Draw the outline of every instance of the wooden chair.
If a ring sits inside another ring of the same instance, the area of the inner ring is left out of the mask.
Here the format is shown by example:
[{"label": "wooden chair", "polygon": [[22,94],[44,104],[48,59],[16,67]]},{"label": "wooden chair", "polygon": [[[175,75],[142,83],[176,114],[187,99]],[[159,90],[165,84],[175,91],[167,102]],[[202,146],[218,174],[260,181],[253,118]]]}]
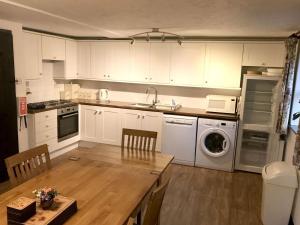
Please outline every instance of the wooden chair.
[{"label": "wooden chair", "polygon": [[50,158],[48,150],[48,146],[45,144],[26,151],[20,153],[7,158],[5,160],[6,165],[10,181],[13,186],[15,186],[26,181],[40,173],[51,168]]},{"label": "wooden chair", "polygon": [[133,150],[133,149],[137,150],[146,151],[150,151],[155,152],[157,136],[157,132],[141,130],[129,129],[124,128],[122,132],[122,136],[121,149],[124,150],[125,148],[125,144],[128,151],[129,149]]},{"label": "wooden chair", "polygon": [[[148,203],[144,218],[142,225],[159,225],[159,218],[160,212],[164,197],[169,181],[167,181],[167,182],[161,185],[151,193]],[[134,223],[134,221],[131,217],[128,221],[127,225],[133,225]]]}]

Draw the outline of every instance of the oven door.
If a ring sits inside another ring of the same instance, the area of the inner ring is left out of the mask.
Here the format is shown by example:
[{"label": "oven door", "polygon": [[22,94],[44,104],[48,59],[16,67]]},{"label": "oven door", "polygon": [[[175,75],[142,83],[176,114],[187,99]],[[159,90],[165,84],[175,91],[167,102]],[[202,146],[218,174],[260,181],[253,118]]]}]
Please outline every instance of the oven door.
[{"label": "oven door", "polygon": [[59,142],[75,136],[78,135],[78,112],[74,112],[72,113],[58,116],[58,140]]}]

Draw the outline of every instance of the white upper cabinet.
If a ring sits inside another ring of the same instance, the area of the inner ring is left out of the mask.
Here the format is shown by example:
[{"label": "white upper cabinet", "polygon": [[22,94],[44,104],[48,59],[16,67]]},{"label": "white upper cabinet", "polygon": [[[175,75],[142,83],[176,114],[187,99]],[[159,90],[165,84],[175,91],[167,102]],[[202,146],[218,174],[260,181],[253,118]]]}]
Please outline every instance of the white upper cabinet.
[{"label": "white upper cabinet", "polygon": [[102,79],[106,78],[107,75],[108,77],[107,70],[107,65],[106,67],[107,60],[108,48],[107,43],[103,42],[91,42],[91,77],[97,79]]},{"label": "white upper cabinet", "polygon": [[24,44],[23,43],[24,49],[24,58],[25,72],[24,70],[25,79],[39,79],[42,75],[42,59],[41,40],[41,36],[42,35],[25,32],[23,32],[23,36]]},{"label": "white upper cabinet", "polygon": [[43,60],[65,60],[65,39],[55,37],[47,36],[42,36],[42,56]]},{"label": "white upper cabinet", "polygon": [[149,74],[150,51],[150,45],[149,43],[141,42],[135,42],[131,47],[131,61],[132,59],[131,66],[131,70],[130,79],[128,80],[135,82],[148,82]]},{"label": "white upper cabinet", "polygon": [[130,60],[130,46],[128,42],[93,42],[91,46],[91,74],[93,78],[101,80],[122,81],[130,80],[129,76]]},{"label": "white upper cabinet", "polygon": [[284,64],[285,54],[286,51],[283,43],[245,43],[244,46],[243,62],[243,66],[247,66],[278,67],[283,67]]},{"label": "white upper cabinet", "polygon": [[126,81],[130,80],[130,48],[131,46],[129,42],[118,42],[112,43],[113,42],[109,43],[111,50],[112,54],[110,54],[110,58],[111,60],[109,64],[108,74],[110,74],[113,80],[120,81]]},{"label": "white upper cabinet", "polygon": [[66,40],[66,52],[65,69],[65,77],[68,78],[73,78],[77,77],[77,42],[75,41],[70,40]]},{"label": "white upper cabinet", "polygon": [[77,66],[78,76],[79,78],[88,79],[91,77],[91,43],[89,42],[78,42],[77,45]]},{"label": "white upper cabinet", "polygon": [[182,45],[176,43],[172,44],[171,55],[171,62],[170,83],[174,85],[191,86],[201,86],[203,83],[204,72],[205,58],[205,47],[206,49],[205,43],[187,43],[183,42]]},{"label": "white upper cabinet", "polygon": [[243,48],[243,44],[235,43],[207,43],[206,48],[204,84],[205,87],[216,88],[240,88],[241,71]]},{"label": "white upper cabinet", "polygon": [[132,64],[130,80],[135,82],[152,83],[167,84],[169,83],[170,63],[170,43],[155,43],[135,42],[131,47],[131,56]]},{"label": "white upper cabinet", "polygon": [[154,42],[150,44],[150,62],[148,80],[151,83],[168,84],[170,80],[170,58],[171,44],[169,43],[162,43],[160,42],[156,43]]},{"label": "white upper cabinet", "polygon": [[72,79],[76,79],[77,77],[77,42],[72,40],[66,40],[66,59],[63,61],[55,61],[55,63],[53,63],[53,77],[56,78]]}]

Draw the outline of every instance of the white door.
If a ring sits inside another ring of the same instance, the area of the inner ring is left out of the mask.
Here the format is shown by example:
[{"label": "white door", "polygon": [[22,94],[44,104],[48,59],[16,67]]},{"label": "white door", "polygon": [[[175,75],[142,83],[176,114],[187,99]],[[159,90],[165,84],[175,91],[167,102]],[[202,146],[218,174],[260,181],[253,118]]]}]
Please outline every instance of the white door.
[{"label": "white door", "polygon": [[111,77],[110,78],[115,81],[130,81],[130,47],[131,47],[129,42],[115,42],[110,44],[112,47],[112,57],[109,57],[108,68],[108,73]]},{"label": "white door", "polygon": [[76,78],[77,76],[77,42],[75,41],[70,40],[66,40],[66,52],[65,69],[65,77],[68,78]]},{"label": "white door", "polygon": [[143,130],[154,131],[158,133],[157,136],[156,150],[159,151],[161,150],[161,138],[162,130],[163,118],[163,114],[158,112],[151,112],[143,111],[141,123],[141,129]]},{"label": "white door", "polygon": [[121,144],[121,136],[122,132],[121,123],[121,110],[117,108],[102,108],[101,111],[103,119],[102,128],[103,130],[102,135],[101,142],[106,144],[119,145]]},{"label": "white door", "polygon": [[205,53],[205,49],[206,47],[204,43],[187,43],[183,42],[182,45],[176,43],[172,44],[171,57],[171,64],[170,71],[171,69],[170,78],[170,83],[175,85],[192,86],[202,86],[204,77]]},{"label": "white door", "polygon": [[106,78],[107,74],[106,64],[107,52],[107,43],[105,42],[91,42],[91,76],[92,78],[102,80]]},{"label": "white door", "polygon": [[42,56],[43,60],[65,60],[65,39],[54,37],[46,36],[42,36]]},{"label": "white door", "polygon": [[24,32],[23,31],[23,36],[24,42],[23,47],[24,45],[24,56],[25,72],[24,70],[25,75],[25,79],[37,79],[41,78],[42,74],[42,60],[41,39],[41,35]]},{"label": "white door", "polygon": [[149,82],[149,78],[150,78],[149,74],[149,70],[150,50],[150,45],[149,43],[139,42],[135,42],[131,47],[131,70],[130,81],[137,82]]},{"label": "white door", "polygon": [[157,42],[159,43],[152,42],[150,45],[150,59],[149,74],[148,81],[152,83],[168,84],[170,80],[170,56],[171,44],[169,43],[165,43]]},{"label": "white door", "polygon": [[98,112],[99,112],[96,107],[92,106],[82,106],[81,117],[81,133],[82,139],[86,141],[97,142],[99,137],[99,129]]},{"label": "white door", "polygon": [[81,78],[87,78],[87,79],[91,77],[91,43],[89,42],[78,42],[77,62],[78,68],[78,77]]},{"label": "white door", "polygon": [[205,77],[205,86],[213,88],[240,88],[241,70],[243,49],[243,45],[238,43],[208,43],[206,49]]},{"label": "white door", "polygon": [[275,67],[283,67],[284,63],[285,55],[285,48],[283,43],[249,43],[245,44],[244,43],[243,65],[246,66],[256,66]]},{"label": "white door", "polygon": [[137,129],[141,129],[141,111],[133,110],[125,110],[125,112],[123,114],[122,128]]}]

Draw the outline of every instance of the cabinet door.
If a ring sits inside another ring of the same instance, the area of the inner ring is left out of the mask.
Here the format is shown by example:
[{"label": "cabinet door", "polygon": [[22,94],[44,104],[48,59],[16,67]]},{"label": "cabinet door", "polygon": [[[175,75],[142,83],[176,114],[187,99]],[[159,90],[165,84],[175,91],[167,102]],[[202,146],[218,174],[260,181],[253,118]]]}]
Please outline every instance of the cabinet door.
[{"label": "cabinet door", "polygon": [[150,46],[150,68],[148,80],[149,82],[154,83],[168,84],[170,81],[170,56],[171,44],[169,43],[164,43],[158,42],[160,43],[151,43]]},{"label": "cabinet door", "polygon": [[102,134],[101,143],[116,145],[120,145],[121,143],[121,136],[122,132],[121,123],[121,110],[116,108],[103,108],[102,107],[101,112],[103,118],[102,129]]},{"label": "cabinet door", "polygon": [[101,125],[101,123],[99,123],[99,118],[98,114],[99,112],[96,107],[90,106],[82,106],[81,117],[81,133],[82,139],[86,141],[97,142],[99,141],[99,136],[101,136],[101,134],[99,134],[99,125]]},{"label": "cabinet door", "polygon": [[25,74],[25,79],[37,79],[41,78],[42,74],[42,56],[41,58],[42,53],[41,48],[41,35],[24,32],[23,31],[24,45],[24,54]]},{"label": "cabinet door", "polygon": [[48,36],[42,36],[42,54],[43,60],[65,60],[65,40],[61,38],[52,37]]},{"label": "cabinet door", "polygon": [[205,49],[206,47],[204,43],[185,43],[185,42],[181,45],[176,44],[178,43],[172,45],[171,56],[171,66],[170,83],[175,85],[192,86],[199,86],[203,85],[204,74],[205,56]]},{"label": "cabinet door", "polygon": [[163,114],[158,112],[148,112],[144,111],[142,116],[141,127],[142,130],[154,131],[158,133],[157,137],[156,150],[159,151],[161,150],[161,143],[162,125],[162,120]]},{"label": "cabinet door", "polygon": [[243,48],[243,44],[233,43],[208,43],[206,49],[205,77],[205,86],[212,88],[240,88],[241,70]]},{"label": "cabinet door", "polygon": [[90,42],[78,42],[77,51],[77,61],[78,77],[81,78],[90,78],[91,76],[90,71],[91,73],[91,68],[90,70],[91,64],[91,49]]},{"label": "cabinet door", "polygon": [[105,79],[107,75],[106,64],[106,60],[108,52],[107,49],[107,43],[105,42],[92,42],[91,45],[91,77],[97,79],[101,80]]},{"label": "cabinet door", "polygon": [[131,110],[125,110],[125,112],[123,114],[122,128],[137,129],[141,129],[141,111]]},{"label": "cabinet door", "polygon": [[131,47],[131,59],[132,61],[131,66],[132,64],[131,70],[130,81],[137,82],[148,82],[149,80],[149,72],[150,48],[150,44],[148,43],[143,43],[135,42]]},{"label": "cabinet door", "polygon": [[248,43],[250,44],[244,44],[243,65],[246,66],[252,66],[279,67],[283,67],[284,63],[285,55],[285,49],[284,44],[278,43],[252,43],[254,44]]},{"label": "cabinet door", "polygon": [[111,49],[111,55],[112,56],[108,57],[108,64],[107,62],[108,70],[108,74],[112,80],[117,81],[130,81],[130,47],[131,47],[129,42],[113,42],[115,43],[110,43]]},{"label": "cabinet door", "polygon": [[65,69],[65,77],[68,78],[76,78],[77,76],[77,42],[75,41],[70,40],[66,40],[66,52]]}]

